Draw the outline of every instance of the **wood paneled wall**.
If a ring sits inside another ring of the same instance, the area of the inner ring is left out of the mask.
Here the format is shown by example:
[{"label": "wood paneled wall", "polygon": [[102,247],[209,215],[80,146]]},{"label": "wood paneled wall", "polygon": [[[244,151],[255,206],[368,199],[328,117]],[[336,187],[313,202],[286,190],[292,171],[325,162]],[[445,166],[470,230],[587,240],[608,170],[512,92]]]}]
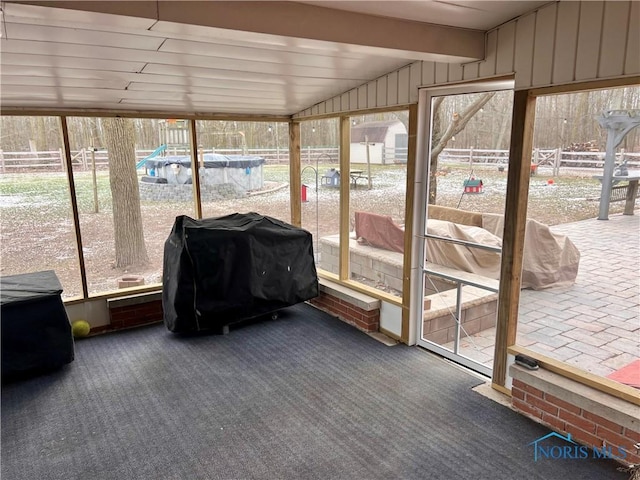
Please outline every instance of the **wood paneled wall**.
[{"label": "wood paneled wall", "polygon": [[640,1],[567,1],[548,4],[536,11],[513,20],[487,33],[485,60],[466,64],[453,64],[418,61],[316,105],[297,114],[296,118],[406,105],[418,102],[418,87],[441,85],[514,74],[516,90],[568,84],[601,79],[611,79],[640,74]]}]

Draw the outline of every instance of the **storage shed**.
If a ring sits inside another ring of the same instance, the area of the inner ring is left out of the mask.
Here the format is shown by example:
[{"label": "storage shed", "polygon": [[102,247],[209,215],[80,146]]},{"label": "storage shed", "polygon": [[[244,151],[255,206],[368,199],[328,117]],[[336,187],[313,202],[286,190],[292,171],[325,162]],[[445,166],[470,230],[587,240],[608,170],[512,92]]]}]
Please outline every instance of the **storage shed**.
[{"label": "storage shed", "polygon": [[408,138],[407,131],[403,123],[398,120],[391,121],[382,121],[365,123],[353,126],[351,130],[351,145],[350,150],[352,163],[367,163],[367,142],[369,145],[369,149],[370,163],[375,164],[406,163],[407,159],[407,152]]}]

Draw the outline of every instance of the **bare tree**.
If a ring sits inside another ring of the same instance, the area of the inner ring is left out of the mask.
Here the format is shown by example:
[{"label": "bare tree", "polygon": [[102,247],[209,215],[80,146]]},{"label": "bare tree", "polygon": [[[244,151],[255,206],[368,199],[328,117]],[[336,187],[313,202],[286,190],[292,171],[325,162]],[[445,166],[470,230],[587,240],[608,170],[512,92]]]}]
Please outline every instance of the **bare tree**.
[{"label": "bare tree", "polygon": [[448,125],[443,131],[443,124],[441,112],[443,101],[445,97],[438,97],[434,100],[433,109],[434,110],[432,132],[432,147],[430,157],[429,204],[435,204],[437,193],[437,181],[438,157],[451,139],[463,130],[471,118],[495,95],[495,92],[487,92],[480,95],[461,112],[463,113],[454,112]]},{"label": "bare tree", "polygon": [[115,267],[120,268],[132,265],[141,265],[149,262],[144,240],[138,181],[135,166],[136,162],[135,151],[135,128],[132,120],[123,118],[105,118],[102,122],[102,126],[109,157],[109,177],[112,196],[115,245]]}]

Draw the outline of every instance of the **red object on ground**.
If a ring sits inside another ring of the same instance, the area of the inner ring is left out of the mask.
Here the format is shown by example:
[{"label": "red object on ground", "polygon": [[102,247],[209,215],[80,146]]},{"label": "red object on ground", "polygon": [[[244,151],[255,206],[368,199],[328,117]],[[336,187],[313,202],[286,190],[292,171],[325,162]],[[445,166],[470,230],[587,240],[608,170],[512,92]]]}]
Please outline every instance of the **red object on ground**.
[{"label": "red object on ground", "polygon": [[547,182],[548,185],[552,185],[554,184],[554,180],[552,179],[548,179]]},{"label": "red object on ground", "polygon": [[640,389],[640,359],[633,362],[619,370],[607,376],[607,378],[611,379],[624,384]]}]

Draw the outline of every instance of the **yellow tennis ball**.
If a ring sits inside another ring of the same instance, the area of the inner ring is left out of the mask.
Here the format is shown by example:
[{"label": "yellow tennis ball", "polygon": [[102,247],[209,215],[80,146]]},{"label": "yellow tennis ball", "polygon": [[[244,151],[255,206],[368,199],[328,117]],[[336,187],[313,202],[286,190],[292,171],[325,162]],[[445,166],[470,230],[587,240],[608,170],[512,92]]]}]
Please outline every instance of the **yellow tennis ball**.
[{"label": "yellow tennis ball", "polygon": [[85,337],[89,335],[91,329],[90,325],[87,321],[83,320],[77,320],[72,323],[72,333],[74,337]]}]

